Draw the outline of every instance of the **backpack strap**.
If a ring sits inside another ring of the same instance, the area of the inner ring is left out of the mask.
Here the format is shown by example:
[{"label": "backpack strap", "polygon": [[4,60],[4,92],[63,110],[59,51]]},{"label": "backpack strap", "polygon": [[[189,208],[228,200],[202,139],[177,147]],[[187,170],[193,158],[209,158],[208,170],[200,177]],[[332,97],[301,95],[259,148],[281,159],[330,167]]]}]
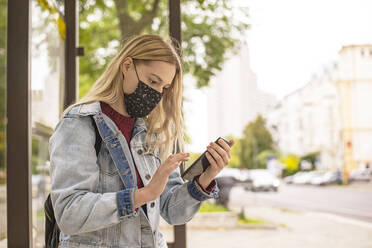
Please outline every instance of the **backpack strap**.
[{"label": "backpack strap", "polygon": [[92,118],[94,129],[95,127],[95,135],[96,133],[95,137],[96,137],[95,143],[95,147],[97,158],[100,151],[102,140],[101,136],[100,135],[95,121],[92,115],[89,116]]}]

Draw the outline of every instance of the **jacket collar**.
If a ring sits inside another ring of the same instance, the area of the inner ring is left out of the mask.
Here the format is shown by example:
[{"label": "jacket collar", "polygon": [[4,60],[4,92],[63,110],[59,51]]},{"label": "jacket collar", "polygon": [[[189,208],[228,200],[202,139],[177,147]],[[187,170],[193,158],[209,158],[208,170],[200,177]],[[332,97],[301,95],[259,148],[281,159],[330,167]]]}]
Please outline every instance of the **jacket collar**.
[{"label": "jacket collar", "polygon": [[[80,115],[95,115],[99,113],[103,114],[102,113],[102,111],[101,106],[99,101],[94,101],[94,102],[82,104],[78,106],[77,114]],[[138,126],[143,128],[146,129],[146,124],[143,118],[136,118],[135,126]]]}]

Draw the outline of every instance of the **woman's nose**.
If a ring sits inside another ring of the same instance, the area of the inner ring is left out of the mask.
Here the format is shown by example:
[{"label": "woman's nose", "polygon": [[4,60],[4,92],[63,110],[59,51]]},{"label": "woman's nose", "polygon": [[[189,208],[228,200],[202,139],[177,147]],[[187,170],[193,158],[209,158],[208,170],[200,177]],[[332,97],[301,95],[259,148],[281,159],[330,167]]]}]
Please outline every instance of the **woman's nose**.
[{"label": "woman's nose", "polygon": [[163,88],[162,87],[158,87],[156,90],[161,93],[163,93]]}]

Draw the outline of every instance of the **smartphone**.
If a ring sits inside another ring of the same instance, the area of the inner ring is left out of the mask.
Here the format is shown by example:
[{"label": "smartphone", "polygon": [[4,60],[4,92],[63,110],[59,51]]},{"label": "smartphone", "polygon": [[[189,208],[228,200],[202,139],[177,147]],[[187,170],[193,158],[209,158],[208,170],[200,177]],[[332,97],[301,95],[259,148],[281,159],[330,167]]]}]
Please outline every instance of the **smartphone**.
[{"label": "smartphone", "polygon": [[[203,152],[203,154],[198,157],[185,171],[181,176],[184,180],[193,180],[194,177],[200,175],[208,168],[210,164],[205,154],[206,154],[207,150]],[[225,139],[221,137],[220,137],[214,142],[217,144],[222,147],[218,142],[219,139],[223,139],[231,148],[231,146],[230,142]]]}]

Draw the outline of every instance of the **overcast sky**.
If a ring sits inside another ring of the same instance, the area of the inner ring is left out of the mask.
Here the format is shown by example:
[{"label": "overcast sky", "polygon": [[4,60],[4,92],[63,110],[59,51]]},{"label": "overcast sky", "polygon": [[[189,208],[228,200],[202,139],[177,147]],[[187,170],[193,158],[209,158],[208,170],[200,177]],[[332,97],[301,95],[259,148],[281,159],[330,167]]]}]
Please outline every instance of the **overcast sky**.
[{"label": "overcast sky", "polygon": [[[337,60],[338,52],[344,45],[372,43],[372,0],[263,0],[233,0],[235,6],[243,6],[249,8],[251,27],[246,37],[250,53],[251,68],[256,74],[259,88],[280,98],[292,92],[307,83],[311,78],[312,74],[317,73]],[[187,130],[193,142],[186,149],[193,152],[202,152],[207,144],[208,121],[206,117],[208,111],[205,90],[198,90],[186,83],[190,80],[184,80],[187,85],[185,95],[189,99],[184,104]]]},{"label": "overcast sky", "polygon": [[337,60],[338,52],[343,45],[372,43],[372,1],[368,0],[276,0],[234,0],[234,5],[249,7],[251,29],[248,32],[247,40],[249,45],[252,69],[257,75],[259,88],[274,94],[279,97],[285,96],[308,82],[312,74],[316,73],[326,66]]}]

